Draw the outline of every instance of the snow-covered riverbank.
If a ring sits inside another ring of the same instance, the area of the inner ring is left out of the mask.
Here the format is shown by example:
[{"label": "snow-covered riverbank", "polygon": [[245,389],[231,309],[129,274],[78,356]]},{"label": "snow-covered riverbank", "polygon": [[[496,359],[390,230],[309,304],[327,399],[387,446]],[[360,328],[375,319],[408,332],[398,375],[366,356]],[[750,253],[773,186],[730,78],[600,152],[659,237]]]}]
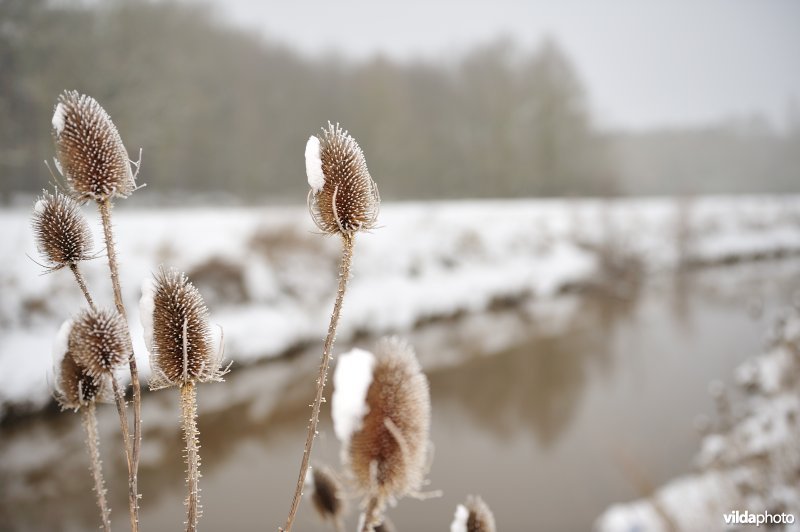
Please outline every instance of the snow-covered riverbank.
[{"label": "snow-covered riverbank", "polygon": [[[536,200],[389,204],[382,209],[378,229],[358,237],[351,287],[345,305],[339,336],[347,339],[358,333],[403,332],[428,319],[484,310],[492,305],[531,296],[545,302],[577,287],[615,283],[628,273],[669,272],[681,267],[800,253],[800,197],[741,197],[686,200],[652,199],[608,201]],[[239,364],[278,355],[323,337],[334,293],[339,249],[337,240],[316,234],[304,207],[141,210],[119,210],[115,216],[124,297],[130,314],[136,352],[146,377],[149,368],[137,316],[140,282],[163,263],[187,271],[207,298],[213,321],[224,327],[227,355]],[[52,341],[60,323],[81,307],[81,297],[68,271],[40,275],[42,269],[24,255],[36,258],[27,210],[1,211],[0,316],[0,413],[12,404],[38,408],[49,402],[47,375]],[[103,257],[83,265],[91,288],[100,304],[111,305],[111,293]],[[96,250],[102,248],[99,228],[94,222]]]}]

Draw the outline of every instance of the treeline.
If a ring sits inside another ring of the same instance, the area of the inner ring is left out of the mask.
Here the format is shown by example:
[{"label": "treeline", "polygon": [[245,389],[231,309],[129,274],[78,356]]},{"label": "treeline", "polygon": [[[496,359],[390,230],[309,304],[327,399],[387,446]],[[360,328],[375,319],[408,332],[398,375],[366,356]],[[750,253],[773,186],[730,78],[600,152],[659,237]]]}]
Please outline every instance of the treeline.
[{"label": "treeline", "polygon": [[303,154],[306,139],[329,120],[342,123],[360,142],[383,195],[392,198],[469,197],[569,194],[609,194],[617,191],[606,145],[592,128],[581,85],[567,58],[554,43],[546,43],[532,53],[523,53],[508,42],[498,41],[444,65],[425,62],[398,63],[382,58],[357,63],[335,56],[312,60],[258,36],[221,24],[204,6],[134,0],[81,4],[49,3],[42,0],[0,0],[0,70],[0,173],[4,190],[38,191],[48,175],[42,161],[53,155],[49,126],[55,98],[65,87],[92,94],[108,110],[120,129],[132,158],[143,147],[142,181],[158,191],[226,192],[245,198],[303,196],[305,188]]},{"label": "treeline", "polygon": [[798,190],[800,133],[754,137],[748,133],[731,143],[728,129],[640,135],[599,132],[592,122],[583,85],[567,57],[552,40],[528,52],[503,39],[446,61],[396,61],[379,57],[358,63],[335,55],[312,59],[262,37],[222,23],[205,6],[165,0],[111,0],[107,2],[0,0],[0,195],[38,191],[49,178],[42,161],[53,156],[49,127],[56,96],[67,87],[95,96],[112,115],[133,158],[143,149],[142,181],[150,191],[177,195],[188,192],[255,201],[303,197],[305,190],[303,151],[306,140],[330,119],[349,129],[364,148],[371,170],[385,198],[444,198],[694,192]]}]

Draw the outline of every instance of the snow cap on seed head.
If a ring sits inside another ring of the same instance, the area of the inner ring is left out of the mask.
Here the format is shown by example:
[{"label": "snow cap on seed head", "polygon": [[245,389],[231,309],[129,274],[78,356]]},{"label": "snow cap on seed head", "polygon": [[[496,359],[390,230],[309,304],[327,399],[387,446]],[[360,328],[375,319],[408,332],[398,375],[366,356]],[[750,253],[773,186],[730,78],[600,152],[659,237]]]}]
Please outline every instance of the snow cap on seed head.
[{"label": "snow cap on seed head", "polygon": [[54,195],[45,190],[35,204],[32,220],[32,227],[38,251],[42,256],[49,271],[57,270],[66,266],[70,266],[91,257],[92,237],[88,224],[79,207],[72,199],[56,190]]},{"label": "snow cap on seed head", "polygon": [[325,233],[332,234],[352,235],[358,231],[371,229],[374,225],[379,211],[380,199],[377,186],[370,176],[363,152],[354,139],[338,125],[328,124],[320,137],[311,136],[306,145],[305,154],[308,183],[311,188],[308,197],[309,210],[316,225]]},{"label": "snow cap on seed head", "polygon": [[220,380],[224,372],[220,367],[222,353],[214,341],[208,318],[208,310],[201,295],[185,274],[175,269],[161,267],[151,282],[144,281],[140,303],[140,313],[145,339],[150,355],[154,376],[150,384],[153,389],[169,386],[181,386],[190,382],[202,382]]},{"label": "snow cap on seed head", "polygon": [[[430,400],[428,382],[420,367],[412,347],[398,338],[385,338],[378,342],[371,361],[359,351],[340,357],[334,375],[333,413],[335,426],[338,418],[346,413],[339,403],[344,393],[339,388],[342,384],[353,385],[347,374],[356,374],[355,383],[363,379],[362,375],[368,368],[370,377],[362,404],[356,406],[354,401],[349,413],[355,419],[360,414],[357,425],[349,421],[352,432],[336,431],[343,444],[343,461],[349,469],[357,488],[364,494],[373,497],[384,503],[418,491],[422,486],[427,465],[430,419]],[[358,356],[359,364],[355,364],[349,357]]]},{"label": "snow cap on seed head", "polygon": [[451,532],[495,532],[496,528],[493,513],[485,502],[479,496],[469,496],[465,505],[458,505],[450,528]]},{"label": "snow cap on seed head", "polygon": [[79,313],[73,322],[69,334],[68,349],[77,362],[90,377],[97,378],[111,374],[117,369],[127,363],[131,355],[130,346],[127,335],[127,327],[125,322],[116,310],[100,309],[86,309]]},{"label": "snow cap on seed head", "polygon": [[57,159],[57,167],[64,176],[76,199],[83,201],[91,199],[100,202],[115,197],[128,197],[137,187],[129,158],[118,131],[108,114],[94,98],[74,91],[65,91],[59,96],[52,119],[53,130]]}]

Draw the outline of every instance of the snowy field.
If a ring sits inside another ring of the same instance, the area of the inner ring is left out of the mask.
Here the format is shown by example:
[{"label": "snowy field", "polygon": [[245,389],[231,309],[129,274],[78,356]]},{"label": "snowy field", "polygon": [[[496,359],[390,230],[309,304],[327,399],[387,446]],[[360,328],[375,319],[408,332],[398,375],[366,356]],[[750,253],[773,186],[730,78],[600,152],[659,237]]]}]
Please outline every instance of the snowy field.
[{"label": "snowy field", "polygon": [[[607,201],[521,201],[410,203],[384,205],[376,230],[357,239],[351,287],[346,301],[338,337],[408,331],[424,320],[482,311],[498,303],[512,302],[529,297],[547,303],[566,291],[607,284],[631,270],[651,274],[671,273],[680,268],[780,256],[800,253],[800,197],[717,197],[688,200],[650,199]],[[118,210],[114,216],[124,298],[129,312],[137,357],[145,379],[150,371],[137,312],[141,284],[161,263],[187,272],[205,296],[214,322],[223,327],[228,358],[239,364],[277,356],[313,342],[322,342],[334,294],[339,257],[339,241],[316,234],[305,208],[229,208],[213,209]],[[48,383],[52,343],[61,322],[82,307],[82,298],[68,270],[42,275],[30,230],[30,211],[15,209],[1,211],[0,320],[0,417],[10,406],[32,409],[44,406],[50,399]],[[82,265],[94,298],[102,305],[113,305],[104,256]],[[95,233],[95,250],[103,252],[97,214],[86,208]]]}]

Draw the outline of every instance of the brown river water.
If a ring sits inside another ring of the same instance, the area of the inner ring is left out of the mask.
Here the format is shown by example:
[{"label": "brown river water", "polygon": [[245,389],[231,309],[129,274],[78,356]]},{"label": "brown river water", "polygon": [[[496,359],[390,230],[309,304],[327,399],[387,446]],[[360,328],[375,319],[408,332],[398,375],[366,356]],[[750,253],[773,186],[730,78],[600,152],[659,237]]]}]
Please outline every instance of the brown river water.
[{"label": "brown river water", "polygon": [[[800,287],[800,262],[784,260],[714,268],[654,280],[623,295],[589,291],[562,295],[554,300],[499,305],[490,311],[422,324],[406,335],[416,347],[430,381],[433,408],[432,439],[435,446],[429,489],[443,490],[443,497],[422,501],[406,499],[387,512],[398,530],[447,531],[456,505],[469,494],[481,494],[494,511],[499,531],[588,531],[594,519],[611,503],[629,500],[675,476],[689,471],[701,437],[695,427],[698,417],[715,415],[707,384],[714,380],[731,383],[735,366],[761,349],[772,319],[794,300]],[[312,346],[289,356],[248,367],[233,367],[226,383],[202,385],[199,391],[203,514],[199,528],[209,531],[277,530],[285,518],[299,466],[320,346]],[[5,422],[0,432],[0,530],[96,530],[99,521],[91,489],[79,415],[50,411]],[[143,406],[144,440],[140,478],[142,531],[182,530],[185,493],[176,389],[146,393]],[[99,408],[103,457],[115,530],[127,529],[125,469],[115,409],[110,405]],[[312,459],[339,468],[339,450],[326,405]],[[320,522],[308,503],[302,504],[295,531],[333,530]],[[355,530],[359,502],[352,499],[346,529]],[[362,338],[356,343],[369,348],[375,338]],[[351,347],[341,341],[338,352]]]}]

